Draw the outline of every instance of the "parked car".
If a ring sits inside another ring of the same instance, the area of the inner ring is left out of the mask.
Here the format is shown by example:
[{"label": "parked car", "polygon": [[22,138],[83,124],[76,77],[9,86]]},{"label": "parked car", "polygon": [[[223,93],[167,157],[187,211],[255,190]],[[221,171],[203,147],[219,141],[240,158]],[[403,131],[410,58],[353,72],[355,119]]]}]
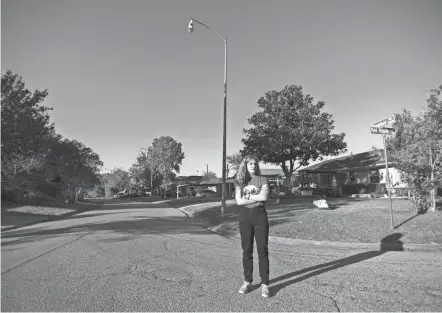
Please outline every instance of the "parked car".
[{"label": "parked car", "polygon": [[129,196],[123,191],[121,191],[113,195],[114,200],[115,199],[126,198]]}]

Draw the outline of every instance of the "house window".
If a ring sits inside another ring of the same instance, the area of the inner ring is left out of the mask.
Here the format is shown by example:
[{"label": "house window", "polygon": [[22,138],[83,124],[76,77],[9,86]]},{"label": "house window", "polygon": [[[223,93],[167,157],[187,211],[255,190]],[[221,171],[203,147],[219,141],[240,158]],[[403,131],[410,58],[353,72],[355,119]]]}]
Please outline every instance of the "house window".
[{"label": "house window", "polygon": [[356,182],[356,176],[357,176],[355,172],[351,172],[350,174],[349,172],[349,181],[352,182]]},{"label": "house window", "polygon": [[376,184],[380,183],[380,177],[379,170],[370,170],[369,175],[370,179],[370,183],[372,183]]}]

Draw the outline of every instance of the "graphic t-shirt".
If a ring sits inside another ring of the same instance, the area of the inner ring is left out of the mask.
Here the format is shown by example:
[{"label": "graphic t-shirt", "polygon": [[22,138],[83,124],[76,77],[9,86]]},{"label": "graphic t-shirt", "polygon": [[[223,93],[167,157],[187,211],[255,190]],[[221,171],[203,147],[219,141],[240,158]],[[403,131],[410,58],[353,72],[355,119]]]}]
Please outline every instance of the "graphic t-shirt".
[{"label": "graphic t-shirt", "polygon": [[[253,176],[246,186],[244,186],[242,192],[243,196],[245,196],[248,194],[259,194],[263,185],[268,184],[268,182],[267,178],[260,176]],[[244,205],[244,207],[249,208],[265,207],[264,206],[265,202],[264,201],[262,202],[258,202],[250,204]]]}]

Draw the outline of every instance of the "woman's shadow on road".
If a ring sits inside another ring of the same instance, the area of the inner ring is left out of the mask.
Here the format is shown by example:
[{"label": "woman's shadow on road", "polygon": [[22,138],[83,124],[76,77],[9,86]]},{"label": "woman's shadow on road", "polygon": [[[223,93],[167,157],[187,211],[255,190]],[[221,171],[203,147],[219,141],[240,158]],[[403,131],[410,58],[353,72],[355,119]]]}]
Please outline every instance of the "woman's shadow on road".
[{"label": "woman's shadow on road", "polygon": [[[288,286],[302,281],[314,276],[349,265],[356,263],[375,257],[379,256],[389,251],[403,251],[403,243],[399,240],[403,235],[399,233],[395,233],[385,237],[381,240],[380,251],[370,251],[361,253],[337,260],[317,265],[287,274],[271,279],[270,282],[271,294],[274,296],[282,289]],[[295,276],[302,275],[303,273],[304,275],[288,281],[274,285],[275,283]]]}]

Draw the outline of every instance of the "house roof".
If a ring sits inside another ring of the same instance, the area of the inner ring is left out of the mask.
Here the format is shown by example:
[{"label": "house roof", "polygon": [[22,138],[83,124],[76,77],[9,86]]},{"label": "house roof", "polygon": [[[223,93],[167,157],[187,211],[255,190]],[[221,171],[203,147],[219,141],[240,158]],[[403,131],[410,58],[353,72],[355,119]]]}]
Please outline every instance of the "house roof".
[{"label": "house roof", "polygon": [[369,151],[357,154],[340,157],[324,161],[314,165],[299,170],[299,172],[311,172],[315,173],[322,172],[344,172],[361,170],[368,169],[376,169],[384,167],[385,165],[383,154],[383,149],[379,149],[377,150]]},{"label": "house roof", "polygon": [[176,179],[179,180],[202,180],[203,177],[201,176],[195,175],[191,175],[193,176],[177,176]]},{"label": "house roof", "polygon": [[199,184],[203,179],[203,177],[194,175],[195,176],[179,176],[171,183],[173,184],[184,185],[188,184],[190,185]]},{"label": "house roof", "polygon": [[218,178],[213,178],[209,179],[203,180],[198,184],[203,185],[215,185],[221,183],[222,179]]}]

